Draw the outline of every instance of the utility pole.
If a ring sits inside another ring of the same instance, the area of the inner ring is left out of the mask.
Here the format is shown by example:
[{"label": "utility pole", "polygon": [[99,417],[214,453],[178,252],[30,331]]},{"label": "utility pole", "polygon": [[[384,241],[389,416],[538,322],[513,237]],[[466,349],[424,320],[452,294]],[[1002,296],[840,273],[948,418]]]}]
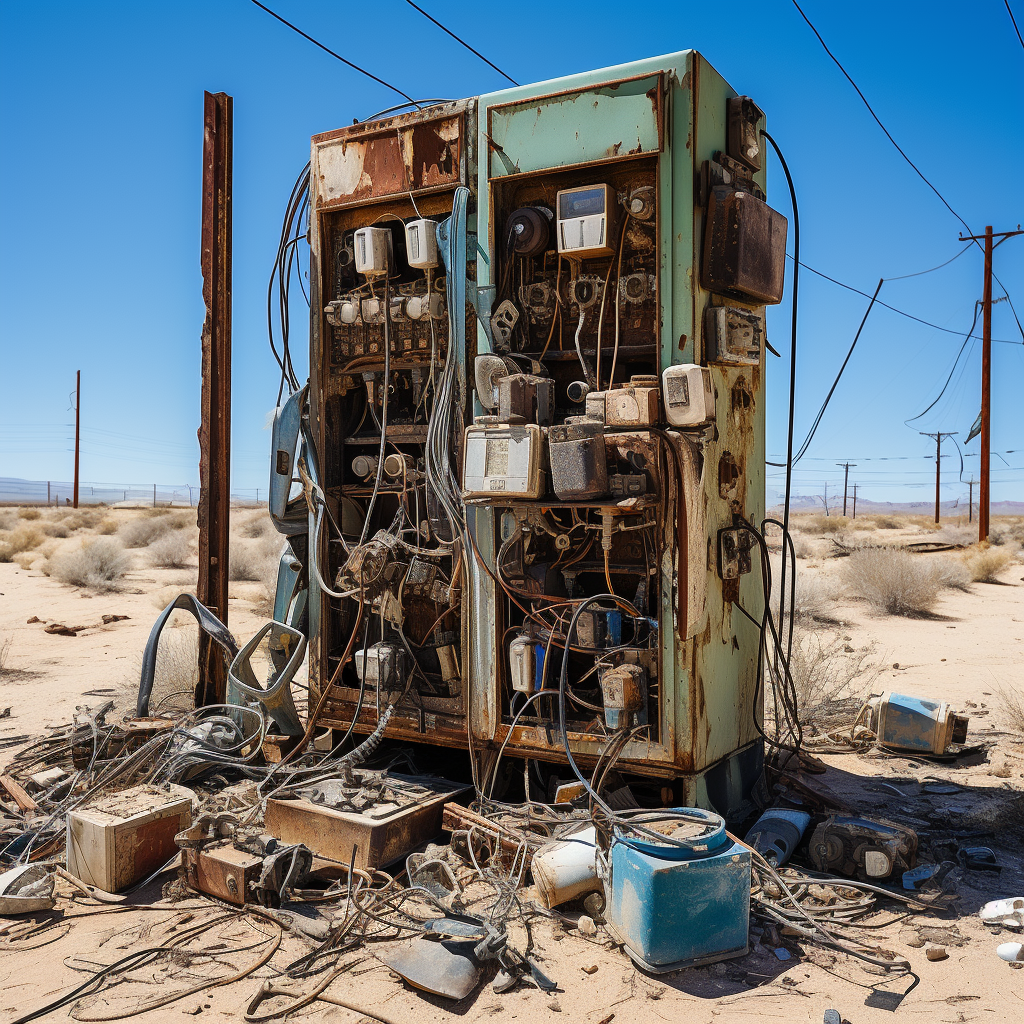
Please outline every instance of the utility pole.
[{"label": "utility pole", "polygon": [[[199,554],[197,598],[224,623],[228,624],[228,587],[230,484],[232,199],[233,99],[225,93],[205,93],[203,167],[201,263],[206,318],[202,330],[202,375],[200,441]],[[203,631],[199,646],[199,679],[195,694],[195,706],[225,703],[227,670],[220,650]]]},{"label": "utility pole", "polygon": [[824,485],[824,497],[823,502],[825,509],[825,514],[827,518],[829,515],[829,510],[827,500],[827,480]]},{"label": "utility pole", "polygon": [[969,483],[969,525],[972,521],[973,505],[973,490],[974,480],[973,482],[973,475]]},{"label": "utility pole", "polygon": [[856,517],[856,513],[857,493],[858,485],[855,483],[853,486],[853,513],[852,517],[855,521]]},{"label": "utility pole", "polygon": [[851,465],[855,467],[857,465],[846,462],[837,464],[837,466],[844,468],[844,488],[843,511],[843,517],[845,518],[847,514],[848,473]]},{"label": "utility pole", "polygon": [[940,524],[940,470],[941,448],[941,440],[943,437],[954,436],[957,432],[940,432],[936,433],[918,432],[925,436],[935,438],[937,447],[936,450],[936,478],[935,501],[935,523]]},{"label": "utility pole", "polygon": [[[984,241],[983,324],[981,419],[980,441],[981,449],[981,460],[979,487],[979,541],[987,540],[989,530],[990,484],[990,404],[991,358],[992,258],[994,248],[1010,237],[1024,233],[1018,224],[1017,230],[995,233],[991,225],[987,226],[983,236],[960,236],[961,241]],[[996,236],[1001,240],[993,245]]]},{"label": "utility pole", "polygon": [[76,389],[75,410],[76,414],[75,435],[74,471],[73,494],[73,507],[77,510],[79,501],[79,473],[80,451],[80,383],[81,373],[79,369],[76,373]]}]

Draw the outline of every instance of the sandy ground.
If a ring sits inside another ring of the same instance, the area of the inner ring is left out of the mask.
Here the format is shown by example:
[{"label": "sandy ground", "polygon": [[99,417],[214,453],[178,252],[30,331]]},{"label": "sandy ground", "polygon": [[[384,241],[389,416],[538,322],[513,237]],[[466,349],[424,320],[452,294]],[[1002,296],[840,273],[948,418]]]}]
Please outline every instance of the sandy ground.
[{"label": "sandy ground", "polygon": [[[769,945],[756,942],[747,956],[708,967],[653,977],[637,970],[601,930],[593,940],[560,923],[542,919],[533,928],[539,962],[560,988],[552,995],[525,984],[498,996],[487,983],[456,1005],[409,989],[372,955],[381,947],[358,948],[341,961],[351,966],[326,992],[397,1021],[568,1020],[599,1024],[640,1021],[740,1022],[756,1019],[818,1023],[831,1006],[850,1024],[900,1019],[957,1024],[1019,1020],[1024,1009],[1024,976],[995,957],[995,946],[1016,936],[982,927],[975,912],[987,899],[1024,894],[1024,872],[1019,854],[1024,827],[1024,738],[1015,733],[1003,693],[1024,694],[1024,565],[1014,561],[993,584],[974,583],[968,592],[945,591],[929,618],[880,617],[846,594],[829,602],[835,624],[809,623],[807,630],[825,641],[840,640],[870,670],[852,684],[946,699],[971,715],[969,740],[990,743],[988,750],[952,765],[870,754],[825,755],[826,774],[805,776],[809,784],[841,796],[855,811],[911,818],[930,839],[972,831],[998,854],[1002,874],[956,871],[949,881],[957,895],[955,910],[940,916],[878,910],[861,936],[911,962],[915,974],[891,980],[843,955],[783,937],[790,959],[781,963]],[[139,658],[158,608],[194,577],[194,571],[153,568],[141,550],[121,592],[99,595],[59,583],[34,568],[0,563],[0,641],[11,639],[0,704],[12,710],[0,723],[0,745],[66,721],[77,706],[115,697],[126,713],[133,707]],[[112,910],[75,897],[58,902],[64,924],[20,943],[0,936],[0,1019],[9,1020],[48,1001],[132,950],[161,942],[172,932],[221,915],[202,901],[161,902],[158,882]],[[81,1006],[76,1019],[96,1020],[131,1011],[159,995],[226,977],[268,952],[274,925],[232,919],[216,921],[202,939],[210,959],[130,971],[126,981]],[[199,988],[193,995],[137,1017],[141,1022],[204,1018],[239,1020],[259,985],[310,947],[288,934],[268,965],[236,984]],[[258,584],[233,584],[229,625],[242,641],[264,621],[255,611],[262,594]],[[830,543],[820,539],[817,556],[799,561],[800,574],[839,580],[844,560],[824,557]],[[295,1017],[359,1022],[361,1013],[320,1002],[298,1012]],[[48,621],[90,627],[71,637],[44,633]],[[913,529],[875,532],[875,540],[922,539]],[[930,962],[923,943],[945,945],[949,959]],[[927,782],[955,783],[953,792],[930,793]],[[125,615],[129,618],[103,626],[103,614]],[[289,984],[298,992],[312,987],[307,979]],[[0,746],[0,765],[16,747]],[[67,1008],[46,1018],[66,1017]]]}]

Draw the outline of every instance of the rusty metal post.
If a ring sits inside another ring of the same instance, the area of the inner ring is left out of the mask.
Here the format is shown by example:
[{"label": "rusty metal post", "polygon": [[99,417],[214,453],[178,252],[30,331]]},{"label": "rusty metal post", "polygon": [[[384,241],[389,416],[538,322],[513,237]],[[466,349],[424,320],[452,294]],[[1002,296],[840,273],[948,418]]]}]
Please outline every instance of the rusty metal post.
[{"label": "rusty metal post", "polygon": [[79,473],[80,451],[80,378],[81,374],[79,369],[76,373],[76,387],[75,410],[76,414],[75,435],[74,470],[73,497],[73,508],[77,509],[79,501]]},{"label": "rusty metal post", "polygon": [[991,321],[993,229],[990,224],[985,230],[984,255],[983,331],[981,402],[979,516],[979,541],[985,541],[989,533],[990,478],[990,396],[991,374]]},{"label": "rusty metal post", "polygon": [[[202,332],[202,377],[200,441],[199,556],[198,598],[227,625],[230,491],[232,184],[232,98],[224,93],[210,94],[205,95],[202,198],[201,264],[206,315]],[[222,657],[204,631],[199,634],[199,679],[194,700],[197,706],[226,701],[226,672]]]}]

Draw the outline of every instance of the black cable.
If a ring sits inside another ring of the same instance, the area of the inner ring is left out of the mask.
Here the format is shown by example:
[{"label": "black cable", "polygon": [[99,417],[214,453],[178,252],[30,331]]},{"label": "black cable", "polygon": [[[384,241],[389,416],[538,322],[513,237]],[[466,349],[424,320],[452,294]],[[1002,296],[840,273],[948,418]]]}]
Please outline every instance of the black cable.
[{"label": "black cable", "polygon": [[[793,460],[794,465],[802,459],[808,448],[813,438],[835,390],[852,355],[884,280],[880,279],[879,283],[859,326],[848,352],[828,393],[805,439]],[[766,460],[766,464],[778,467],[784,467],[787,463],[780,463],[770,462]]]},{"label": "black cable", "polygon": [[955,372],[956,368],[968,342],[971,338],[976,323],[981,302],[977,301],[975,305],[974,319],[972,322],[971,328],[964,340],[963,344],[958,352],[948,377],[942,389],[936,399],[921,413],[904,421],[905,425],[908,425],[915,420],[919,419],[929,412],[938,402],[942,397],[950,383]]},{"label": "black cable", "polygon": [[902,149],[879,118],[856,83],[828,47],[821,35],[795,0],[791,0],[803,19],[815,35],[825,51],[833,61],[854,89],[875,121],[895,148],[909,165],[933,192],[943,204],[967,229],[969,234],[974,234],[965,220],[956,212],[945,198]]},{"label": "black cable", "polygon": [[419,107],[419,103],[403,91],[361,67],[343,57],[300,29],[295,25],[285,19],[257,0],[251,0],[255,5],[298,34],[341,62],[401,96],[415,106]]},{"label": "black cable", "polygon": [[409,5],[479,58],[513,84],[517,86],[520,84],[469,44],[416,4],[409,0],[405,0]]},{"label": "black cable", "polygon": [[[791,357],[787,438],[787,449],[784,503],[784,532],[788,534],[791,508],[794,434],[798,315],[798,294],[800,259],[800,233],[797,197],[792,177],[781,150],[771,135],[762,129],[762,135],[771,145],[780,161],[789,187],[794,223],[794,260],[793,264],[791,328]],[[785,578],[786,562],[786,550],[784,545],[782,553],[782,577]],[[784,618],[785,595],[782,590],[780,605],[780,619]]]},{"label": "black cable", "polygon": [[922,276],[934,272],[947,266],[959,258],[969,249],[965,247],[960,249],[958,253],[948,260],[932,268],[918,272],[891,277],[883,280],[892,281],[907,279],[918,276]]},{"label": "black cable", "polygon": [[[942,332],[961,336],[963,332],[938,325],[922,319],[879,300],[877,304],[898,314],[914,321]],[[800,263],[802,268],[846,290],[870,299],[871,294],[838,280],[804,263]],[[992,339],[993,342],[1018,345],[1022,343],[1003,339]],[[787,258],[794,258],[787,253]],[[1001,282],[996,281],[1003,287]]]},{"label": "black cable", "polygon": [[1020,30],[1017,25],[1015,18],[1009,4],[1008,0],[1004,0],[1004,4],[1012,23],[1018,39],[1020,42],[1022,47],[1024,47],[1024,38],[1022,38]]}]

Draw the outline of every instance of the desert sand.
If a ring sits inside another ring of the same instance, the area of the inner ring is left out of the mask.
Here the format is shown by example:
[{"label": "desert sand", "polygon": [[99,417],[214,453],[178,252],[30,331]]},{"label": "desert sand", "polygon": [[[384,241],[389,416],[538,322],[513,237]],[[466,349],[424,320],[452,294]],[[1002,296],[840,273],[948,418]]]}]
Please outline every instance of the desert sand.
[{"label": "desert sand", "polygon": [[[997,853],[1001,874],[956,869],[945,882],[956,895],[955,909],[944,914],[905,914],[896,903],[877,909],[857,935],[911,962],[914,973],[894,980],[839,953],[782,935],[780,947],[755,940],[747,957],[657,977],[637,970],[601,930],[591,939],[559,920],[536,918],[533,926],[537,960],[560,987],[551,995],[525,983],[499,995],[486,983],[460,1004],[418,993],[394,977],[365,944],[341,959],[350,966],[325,992],[396,1021],[568,1019],[593,1024],[661,1020],[820,1022],[830,1006],[851,1024],[897,1019],[945,1022],[1020,1020],[1024,977],[994,955],[997,944],[1024,937],[982,926],[976,912],[988,899],[1024,895],[1020,848],[1024,827],[1024,670],[1024,572],[1012,523],[1004,524],[1009,560],[990,582],[967,582],[964,589],[943,588],[927,615],[886,615],[874,610],[845,583],[849,558],[835,557],[834,536],[849,544],[907,543],[935,536],[924,522],[861,530],[855,522],[822,530],[797,516],[798,573],[809,593],[797,625],[798,643],[821,652],[827,678],[816,691],[841,708],[882,689],[944,699],[971,716],[968,742],[986,744],[978,754],[948,764],[869,752],[820,755],[828,770],[806,779],[842,798],[855,811],[917,822],[923,847],[956,833],[971,833]],[[67,537],[48,537],[0,566],[0,646],[6,645],[0,696],[0,765],[30,738],[69,720],[76,707],[114,699],[119,713],[133,712],[141,653],[156,615],[172,596],[195,585],[195,558],[182,568],[161,568],[147,546],[128,549],[131,566],[110,592],[68,584],[46,574],[53,558],[103,531],[118,539],[130,521],[152,515],[139,510],[107,509]],[[0,920],[0,1018],[10,1020],[47,1002],[132,950],[162,942],[172,930],[225,915],[202,900],[162,901],[159,880],[114,909],[93,903],[59,883],[61,924],[37,935],[11,940]],[[77,1019],[97,1020],[125,1014],[163,993],[199,986],[193,995],[133,1018],[142,1021],[178,1021],[185,1017],[238,1020],[257,989],[310,947],[287,933],[270,962],[235,984],[206,988],[211,978],[226,978],[269,950],[270,923],[229,915],[212,926],[203,943],[235,951],[192,961],[154,963],[126,973],[123,981],[82,1003]],[[243,642],[267,619],[266,565],[274,560],[251,511],[238,515],[237,542],[263,564],[247,573],[254,579],[232,583],[229,626]],[[180,612],[157,694],[187,685],[194,628]],[[318,1001],[296,1013],[294,1019],[361,1020],[361,1013]],[[0,544],[21,526],[56,521],[51,510],[37,520],[20,520],[16,510],[1,510]],[[44,631],[50,623],[85,627],[72,636]],[[945,947],[949,958],[933,963],[925,954],[933,944]],[[287,983],[297,992],[309,990],[316,978]],[[964,558],[957,550],[917,559]],[[128,617],[104,624],[103,615]],[[43,1019],[67,1016],[66,1007]],[[288,1000],[264,1004],[263,1013]]]}]

